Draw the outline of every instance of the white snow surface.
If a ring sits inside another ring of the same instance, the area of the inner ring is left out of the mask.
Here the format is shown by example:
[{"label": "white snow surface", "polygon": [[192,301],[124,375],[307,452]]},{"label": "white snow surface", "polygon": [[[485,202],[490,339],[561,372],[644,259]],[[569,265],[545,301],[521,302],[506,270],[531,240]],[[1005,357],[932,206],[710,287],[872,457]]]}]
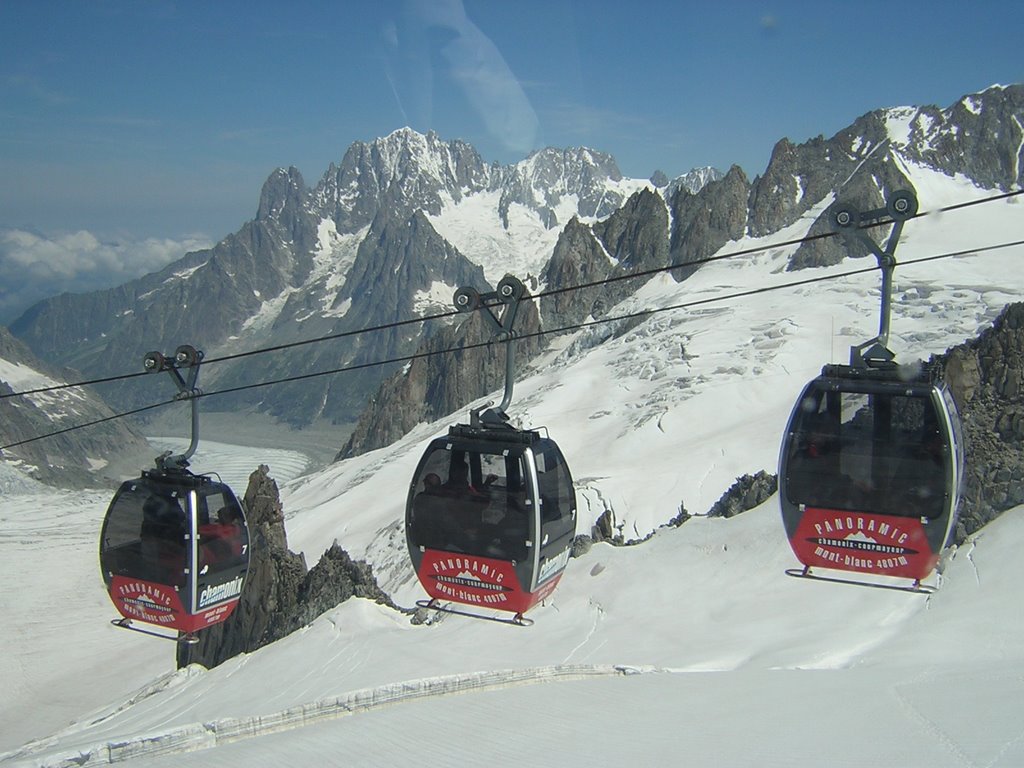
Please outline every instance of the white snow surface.
[{"label": "white snow surface", "polygon": [[[39,392],[26,396],[35,406],[46,412],[55,423],[62,423],[80,416],[81,412],[77,407],[86,401],[86,396],[81,388],[73,387],[49,392]],[[0,381],[6,382],[15,392],[49,388],[63,384],[21,363],[13,362],[0,358]]]},{"label": "white snow surface", "polygon": [[[872,273],[659,313],[632,327],[600,325],[559,340],[517,387],[511,411],[527,426],[547,427],[568,458],[577,481],[581,533],[607,508],[625,539],[650,539],[629,548],[600,544],[570,562],[558,591],[530,614],[537,624],[527,629],[447,614],[428,626],[413,626],[406,615],[360,599],[349,600],[285,639],[208,671],[195,666],[175,672],[172,644],[115,629],[96,563],[97,534],[108,497],[7,484],[2,503],[0,674],[7,692],[0,707],[0,765],[91,765],[123,760],[139,766],[402,765],[524,762],[533,765],[584,766],[615,764],[805,766],[1023,766],[1024,616],[1017,608],[1016,577],[1024,534],[1022,508],[1011,510],[945,557],[934,596],[818,583],[785,577],[795,562],[782,528],[777,499],[729,520],[702,516],[739,475],[775,467],[782,431],[800,387],[827,362],[845,362],[849,347],[876,334],[879,275]],[[302,462],[262,450],[200,444],[225,478],[245,477],[258,463],[268,463],[281,485],[290,545],[312,564],[335,539],[355,557],[369,559],[382,585],[402,607],[424,596],[407,560],[402,522],[406,490],[424,443],[463,415],[420,426],[394,445],[301,477]],[[899,248],[891,346],[902,361],[928,356],[975,335],[1024,290],[1023,246],[987,251],[982,248],[1024,238],[1020,202],[1003,200],[909,221]],[[792,249],[767,246],[805,233],[809,218],[766,239],[729,244],[722,253],[763,244],[765,252],[705,265],[683,284],[657,276],[610,314],[670,306],[872,265],[870,258],[797,273],[783,271]],[[924,211],[991,195],[965,182],[908,165]],[[662,527],[682,506],[695,516],[678,528]],[[914,265],[911,260],[964,250],[966,255]]]},{"label": "white snow surface", "polygon": [[[563,191],[553,211],[558,222],[557,226],[547,228],[536,211],[517,203],[510,204],[508,212],[508,227],[504,225],[498,214],[501,190],[479,192],[466,196],[457,202],[449,200],[439,215],[427,217],[435,230],[471,261],[481,266],[489,283],[494,286],[508,273],[525,280],[539,276],[566,224],[575,216],[585,223],[593,223],[596,218],[579,215],[579,199],[577,195]],[[642,188],[654,188],[649,181],[625,178],[617,182],[607,181],[607,190],[626,199]]]},{"label": "white snow surface", "polygon": [[471,261],[481,266],[488,282],[495,286],[507,272],[525,279],[529,276],[537,276],[551,253],[564,225],[578,210],[578,201],[575,195],[565,195],[555,213],[562,225],[547,229],[536,212],[518,203],[511,203],[508,213],[508,228],[504,227],[497,213],[501,192],[496,190],[467,196],[457,203],[449,202],[438,216],[428,217],[434,229]]}]

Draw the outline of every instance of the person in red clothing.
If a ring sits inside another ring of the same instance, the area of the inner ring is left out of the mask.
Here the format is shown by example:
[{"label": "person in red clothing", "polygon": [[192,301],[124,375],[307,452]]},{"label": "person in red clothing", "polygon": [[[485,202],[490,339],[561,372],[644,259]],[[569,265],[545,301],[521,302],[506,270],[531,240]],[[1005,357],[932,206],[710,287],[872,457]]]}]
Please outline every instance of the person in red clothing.
[{"label": "person in red clothing", "polygon": [[243,553],[242,519],[240,510],[231,505],[221,508],[217,513],[217,522],[199,526],[201,554],[201,561],[204,565],[209,564],[214,565],[235,558],[240,557]]}]

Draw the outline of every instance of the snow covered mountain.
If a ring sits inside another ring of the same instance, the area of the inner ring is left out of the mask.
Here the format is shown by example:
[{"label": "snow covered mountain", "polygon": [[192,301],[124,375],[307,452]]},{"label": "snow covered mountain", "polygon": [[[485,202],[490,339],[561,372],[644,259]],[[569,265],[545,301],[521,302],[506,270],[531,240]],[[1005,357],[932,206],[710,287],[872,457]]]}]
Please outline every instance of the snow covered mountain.
[{"label": "snow covered mountain", "polygon": [[[296,168],[275,170],[264,185],[255,219],[208,251],[194,252],[162,271],[114,289],[80,296],[63,295],[36,305],[12,325],[12,331],[46,359],[73,366],[90,375],[124,372],[148,350],[190,342],[214,358],[217,354],[346,332],[447,309],[455,288],[466,283],[485,288],[507,272],[539,273],[563,224],[575,215],[592,220],[615,211],[635,191],[651,183],[623,178],[611,157],[588,149],[544,150],[513,166],[486,165],[469,145],[403,129],[370,143],[354,142],[339,166],[332,165],[314,188],[308,189]],[[244,360],[208,369],[218,387],[246,384],[295,372],[370,362],[412,351],[420,338],[435,329],[429,326],[379,334],[373,341],[342,339],[312,348],[291,349],[270,360]],[[343,381],[315,379],[237,397],[212,408],[256,407],[298,426],[320,418],[352,421],[390,366],[354,374]],[[149,402],[153,395],[121,387],[121,396],[131,402]]]},{"label": "snow covered mountain", "polygon": [[[33,438],[87,422],[100,421],[113,415],[109,407],[89,389],[78,387],[52,389],[75,379],[66,371],[60,371],[38,359],[5,329],[0,326],[0,445],[12,445],[2,453],[0,486],[10,482],[18,484],[17,478],[9,470],[40,481],[65,487],[107,484],[121,480],[130,461],[134,466],[138,452],[146,446],[145,440],[122,419],[99,424],[87,430],[77,430],[39,440]],[[31,390],[44,390],[24,397],[4,397],[11,394]]]},{"label": "snow covered mountain", "polygon": [[[915,168],[969,181],[985,189],[1009,189],[1020,182],[1024,86],[1013,85],[966,96],[948,108],[892,108],[869,113],[829,139],[819,137],[798,146],[781,139],[764,174],[750,181],[738,166],[723,175],[705,169],[663,185],[622,177],[612,158],[590,149],[543,150],[512,166],[487,165],[470,145],[404,129],[370,143],[356,142],[311,190],[296,169],[276,170],[263,186],[256,218],[209,250],[193,253],[165,270],[111,290],[79,296],[63,295],[36,305],[12,325],[12,331],[44,359],[76,367],[88,375],[124,373],[148,350],[187,342],[203,348],[209,357],[330,336],[330,340],[207,366],[203,386],[209,391],[351,367],[345,374],[306,378],[209,399],[210,410],[261,411],[298,427],[315,421],[381,423],[383,408],[396,414],[385,431],[362,428],[347,452],[381,446],[420,421],[444,413],[454,391],[474,398],[490,385],[466,386],[458,369],[440,371],[432,403],[401,395],[416,388],[388,381],[386,401],[376,390],[386,378],[407,371],[401,363],[380,364],[429,347],[445,320],[391,327],[397,321],[449,311],[452,291],[461,284],[492,285],[508,271],[527,281],[532,290],[554,289],[676,263],[675,279],[686,279],[703,259],[742,239],[779,236],[813,213],[811,236],[827,228],[827,207],[840,196],[865,208],[876,207],[896,188],[916,189],[927,207],[927,190],[916,188]],[[623,281],[542,301],[539,322],[545,330],[603,314],[641,287],[637,282]],[[838,263],[846,254],[833,238],[805,244],[790,255],[787,270]],[[121,403],[140,404],[154,400],[144,382],[130,382],[113,390]],[[355,333],[375,326],[391,326],[372,334]]]},{"label": "snow covered mountain", "polygon": [[[572,220],[562,230],[537,284],[541,290],[614,279],[609,285],[554,295],[540,301],[541,327],[549,331],[601,316],[634,293],[642,282],[618,280],[627,274],[674,265],[693,265],[672,272],[677,281],[692,275],[698,263],[717,253],[764,239],[785,240],[794,227],[809,238],[831,230],[828,207],[839,198],[867,210],[883,207],[886,196],[899,189],[917,190],[925,201],[929,195],[921,170],[953,179],[966,179],[983,188],[1006,190],[1019,186],[1024,176],[1020,159],[1024,142],[1024,87],[996,88],[963,99],[947,110],[901,108],[872,112],[827,141],[820,137],[797,147],[784,139],[777,144],[766,173],[749,183],[741,169],[734,167],[723,177],[709,181],[692,194],[680,188],[669,201],[642,189],[611,215],[593,223]],[[384,384],[361,417],[341,456],[386,445],[416,424],[446,414],[452,402],[443,393],[468,391],[485,357],[473,364],[460,363],[438,371],[435,363],[415,361]],[[812,240],[791,251],[785,270],[839,264],[847,255],[866,256],[868,252],[849,254],[836,238]],[[971,138],[951,147],[949,137],[959,132]],[[421,384],[428,366],[433,366],[430,390]],[[1002,115],[1001,130],[994,119],[980,115]],[[805,232],[800,222],[810,217],[811,223]],[[429,353],[433,347],[424,344],[418,352]]]},{"label": "snow covered mountain", "polygon": [[[406,615],[364,599],[350,599],[284,639],[207,671],[195,665],[176,671],[170,646],[109,627],[113,612],[96,572],[95,532],[105,499],[25,493],[4,499],[11,516],[0,543],[7,582],[4,631],[0,633],[0,671],[12,692],[0,704],[0,761],[20,766],[100,765],[123,759],[140,766],[245,765],[270,760],[313,766],[336,760],[418,766],[429,742],[433,762],[456,766],[512,743],[514,758],[540,765],[593,766],[594,760],[718,764],[855,765],[896,761],[906,765],[1016,764],[1022,756],[1015,704],[1024,694],[1020,612],[1014,609],[1016,558],[1024,539],[1019,506],[975,533],[946,557],[934,596],[808,583],[782,575],[795,562],[783,531],[776,498],[731,519],[704,515],[740,473],[773,468],[787,417],[802,384],[827,361],[844,361],[848,346],[875,333],[878,274],[848,274],[857,261],[787,272],[795,248],[772,237],[737,240],[725,250],[764,249],[703,266],[683,283],[657,276],[612,311],[662,309],[649,317],[578,330],[547,350],[518,385],[512,412],[525,423],[546,426],[573,465],[583,533],[603,517],[626,547],[603,541],[570,562],[559,590],[531,614],[537,623],[529,630],[453,616],[418,627]],[[898,253],[892,346],[903,361],[940,351],[975,335],[1024,292],[1021,199],[1001,199],[965,179],[908,164],[924,210],[976,203],[908,223]],[[418,426],[398,442],[282,483],[289,546],[313,562],[335,541],[372,564],[378,580],[400,607],[424,596],[409,563],[402,531],[404,493],[425,442],[464,414],[460,411]],[[1007,402],[991,437],[1020,456],[1021,356],[1001,354],[1002,343],[974,350]],[[287,462],[264,451],[218,449],[215,470]],[[1020,462],[976,491],[992,495],[1013,489]],[[777,238],[799,239],[821,214],[814,209]],[[809,276],[830,278],[822,283],[783,286]],[[684,509],[691,515],[681,526],[665,525]],[[59,523],[62,537],[40,535]],[[1019,320],[1004,331],[1019,337]]]}]

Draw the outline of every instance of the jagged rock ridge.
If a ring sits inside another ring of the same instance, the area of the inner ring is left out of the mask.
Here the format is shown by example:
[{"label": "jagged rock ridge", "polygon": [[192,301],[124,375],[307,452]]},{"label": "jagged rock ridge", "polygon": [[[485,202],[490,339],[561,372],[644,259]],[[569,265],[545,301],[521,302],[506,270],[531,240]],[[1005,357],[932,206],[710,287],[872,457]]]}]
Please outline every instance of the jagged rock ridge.
[{"label": "jagged rock ridge", "polygon": [[195,662],[211,668],[238,654],[252,652],[310,623],[319,615],[352,597],[361,597],[394,607],[390,599],[377,584],[370,566],[362,561],[355,561],[335,542],[312,569],[307,569],[305,558],[288,550],[283,510],[277,486],[265,464],[252,473],[243,499],[250,531],[251,550],[250,563],[239,604],[229,620],[203,631],[196,645],[179,644],[177,654],[178,667]]},{"label": "jagged rock ridge", "polygon": [[[783,138],[776,146],[766,172],[751,182],[737,165],[722,176],[707,179],[694,193],[680,186],[666,199],[646,189],[638,191],[606,218],[588,224],[576,216],[565,225],[538,280],[544,292],[614,279],[610,284],[549,295],[541,299],[541,325],[546,331],[571,327],[590,318],[598,318],[642,285],[642,279],[619,280],[628,275],[681,264],[672,274],[681,281],[725,245],[746,235],[765,236],[793,224],[824,201],[841,200],[865,209],[882,207],[887,194],[913,186],[904,170],[908,164],[919,164],[950,174],[964,174],[980,184],[1007,189],[1024,181],[1024,135],[1024,86],[991,89],[962,99],[945,111],[935,108],[879,110],[866,114],[828,140],[820,136],[798,146]],[[412,387],[391,379],[373,398],[341,456],[380,447],[399,437],[399,423],[410,427],[436,410],[422,407],[419,399],[429,386],[426,380]],[[836,237],[803,244],[790,259],[790,269],[836,263],[850,255]],[[428,383],[434,392],[461,388],[458,367],[437,367],[433,374],[448,378]],[[827,208],[810,227],[811,236],[832,228]],[[959,155],[949,140],[962,130],[973,136]],[[423,372],[410,370],[406,375],[418,376]],[[988,151],[1003,160],[987,158]],[[1017,163],[1008,160],[1017,152]]]},{"label": "jagged rock ridge", "polygon": [[1006,510],[1024,502],[1024,304],[1016,303],[1008,306],[984,333],[936,358],[958,403],[964,432],[966,468],[963,484],[963,501],[956,533],[957,544]]}]

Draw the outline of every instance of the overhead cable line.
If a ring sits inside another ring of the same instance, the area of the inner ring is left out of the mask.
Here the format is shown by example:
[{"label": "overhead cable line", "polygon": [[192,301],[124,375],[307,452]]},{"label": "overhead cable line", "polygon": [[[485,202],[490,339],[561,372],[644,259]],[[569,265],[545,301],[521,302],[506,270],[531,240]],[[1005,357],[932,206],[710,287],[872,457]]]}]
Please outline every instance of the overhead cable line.
[{"label": "overhead cable line", "polygon": [[[831,231],[768,244],[756,246],[684,262],[606,277],[602,279],[543,291],[525,298],[538,299],[679,270],[698,267],[706,264],[803,244],[834,237],[838,232]],[[458,315],[458,310],[400,320],[360,329],[346,331],[205,359],[206,364],[222,362],[319,343],[448,318]],[[146,371],[124,374],[9,393],[0,393],[0,400],[20,396],[45,393],[81,386],[120,381],[147,375]],[[1010,198],[1024,194],[1024,190],[1015,190],[1008,192],[942,207],[928,212],[919,212],[910,218],[919,218]],[[865,229],[892,224],[890,219],[868,224]]]},{"label": "overhead cable line", "polygon": [[[624,314],[588,320],[556,328],[515,335],[515,339],[527,339],[579,330],[604,324],[645,318],[669,311],[685,309],[797,287],[815,284],[879,271],[877,264],[867,267],[794,280],[725,294],[710,296],[661,307],[648,308]],[[433,351],[414,353],[381,360],[349,365],[333,369],[302,374],[196,394],[197,398],[217,396],[381,366],[410,362],[420,359],[491,346],[491,340]],[[952,258],[975,255],[1013,247],[1024,246],[1024,239],[912,259],[901,262],[901,267]],[[176,402],[169,400],[90,422],[1,446],[0,451],[79,429],[92,426],[126,416],[130,416]]]},{"label": "overhead cable line", "polygon": [[1015,197],[1024,193],[1024,190],[1012,190],[1007,192],[979,199],[967,201],[938,208],[932,211],[917,213],[914,218],[916,218],[945,213],[987,203]]},{"label": "overhead cable line", "polygon": [[168,400],[144,406],[128,411],[115,414],[88,422],[64,428],[38,436],[11,443],[0,447],[0,451],[38,441],[44,439],[57,436],[81,429],[94,426],[121,418],[139,414],[146,411],[162,407],[180,401],[176,400]]}]

